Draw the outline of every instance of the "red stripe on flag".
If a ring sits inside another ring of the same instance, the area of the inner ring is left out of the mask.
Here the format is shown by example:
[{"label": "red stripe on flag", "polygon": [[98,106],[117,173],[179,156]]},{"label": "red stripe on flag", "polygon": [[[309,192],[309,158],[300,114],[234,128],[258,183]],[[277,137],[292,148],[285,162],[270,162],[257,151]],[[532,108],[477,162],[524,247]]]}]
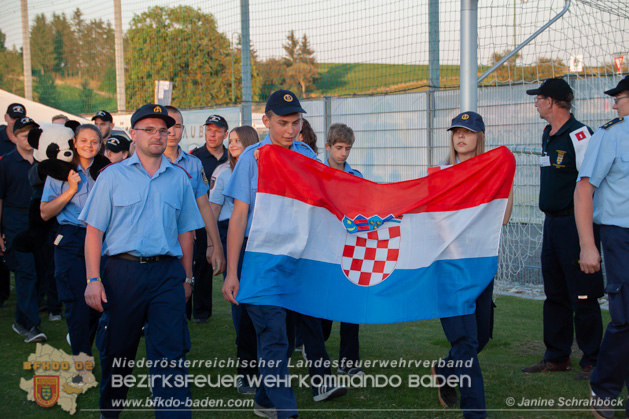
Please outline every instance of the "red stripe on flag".
[{"label": "red stripe on flag", "polygon": [[511,188],[515,171],[515,159],[512,153],[503,146],[424,178],[388,184],[378,184],[327,166],[317,161],[275,145],[268,145],[260,148],[258,165],[259,169],[258,192],[288,197],[316,206],[324,207],[341,219],[345,216],[353,218],[360,214],[368,216],[375,215],[385,216],[391,214],[398,216],[408,213],[451,211],[474,207],[499,198],[507,198]]}]

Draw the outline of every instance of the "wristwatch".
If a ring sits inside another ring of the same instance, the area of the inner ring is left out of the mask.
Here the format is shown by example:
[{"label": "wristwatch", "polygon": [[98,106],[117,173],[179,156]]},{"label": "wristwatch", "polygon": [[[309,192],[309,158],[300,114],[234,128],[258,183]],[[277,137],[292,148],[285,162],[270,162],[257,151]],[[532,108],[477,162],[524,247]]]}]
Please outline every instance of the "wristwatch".
[{"label": "wristwatch", "polygon": [[186,278],[185,281],[185,283],[187,283],[191,285],[194,285],[195,280],[194,276],[190,278]]}]

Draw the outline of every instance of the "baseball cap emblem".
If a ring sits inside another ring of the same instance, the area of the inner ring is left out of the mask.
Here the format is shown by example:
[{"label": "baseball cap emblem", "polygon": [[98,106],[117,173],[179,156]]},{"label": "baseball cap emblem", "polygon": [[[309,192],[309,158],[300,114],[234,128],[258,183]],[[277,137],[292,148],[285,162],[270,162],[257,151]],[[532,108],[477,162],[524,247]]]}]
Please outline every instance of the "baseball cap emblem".
[{"label": "baseball cap emblem", "polygon": [[157,106],[152,110],[157,113],[161,113],[162,111],[162,110],[160,106]]},{"label": "baseball cap emblem", "polygon": [[14,106],[13,108],[13,112],[25,113],[24,112],[24,111],[23,107],[19,106]]},{"label": "baseball cap emblem", "polygon": [[461,116],[462,121],[463,120],[465,120],[469,119],[469,115],[467,114],[465,114]]},{"label": "baseball cap emblem", "polygon": [[284,97],[283,97],[286,102],[291,102],[293,101],[293,97],[289,94],[285,94]]}]

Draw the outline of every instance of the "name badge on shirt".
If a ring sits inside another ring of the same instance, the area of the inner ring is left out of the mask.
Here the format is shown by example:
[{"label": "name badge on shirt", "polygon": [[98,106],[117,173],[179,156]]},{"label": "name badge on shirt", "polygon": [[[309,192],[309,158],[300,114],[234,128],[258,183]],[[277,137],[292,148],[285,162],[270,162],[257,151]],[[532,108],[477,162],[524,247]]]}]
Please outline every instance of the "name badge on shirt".
[{"label": "name badge on shirt", "polygon": [[540,166],[542,167],[546,167],[551,166],[550,160],[550,156],[546,155],[547,156],[541,156],[540,159]]},{"label": "name badge on shirt", "polygon": [[63,235],[59,234],[58,234],[54,241],[54,245],[57,246],[58,246],[61,241],[63,237]]}]

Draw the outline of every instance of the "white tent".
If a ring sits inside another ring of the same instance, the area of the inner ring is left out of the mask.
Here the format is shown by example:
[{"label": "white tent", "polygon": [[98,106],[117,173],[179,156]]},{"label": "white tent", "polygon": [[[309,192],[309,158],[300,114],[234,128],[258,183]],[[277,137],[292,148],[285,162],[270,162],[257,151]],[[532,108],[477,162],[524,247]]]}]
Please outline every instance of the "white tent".
[{"label": "white tent", "polygon": [[[4,115],[8,106],[13,103],[19,103],[25,106],[28,116],[39,123],[50,123],[53,116],[61,114],[65,115],[70,119],[76,120],[80,122],[90,122],[86,118],[68,113],[37,102],[31,101],[3,90],[0,90],[0,114]],[[0,118],[0,123],[4,123],[4,118]]]}]

